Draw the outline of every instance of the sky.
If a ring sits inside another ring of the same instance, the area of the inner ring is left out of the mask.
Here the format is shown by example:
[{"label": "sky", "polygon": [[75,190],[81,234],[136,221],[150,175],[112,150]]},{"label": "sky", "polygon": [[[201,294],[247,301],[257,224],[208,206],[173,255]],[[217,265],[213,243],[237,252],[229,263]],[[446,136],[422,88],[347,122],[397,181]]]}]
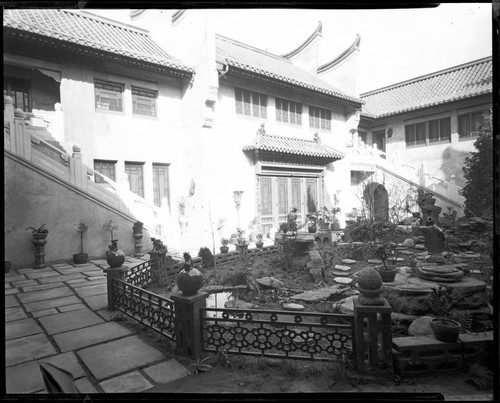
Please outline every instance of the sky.
[{"label": "sky", "polygon": [[[358,33],[361,37],[360,48],[360,93],[369,91],[492,55],[492,3],[444,3],[434,8],[361,10],[309,9],[252,9],[236,10],[226,9],[212,10],[217,33],[278,55],[290,52],[306,40],[317,28],[318,22],[322,22],[322,40],[320,64],[330,61],[353,43]],[[124,21],[128,13],[106,10],[87,10],[134,25],[130,20]]]}]

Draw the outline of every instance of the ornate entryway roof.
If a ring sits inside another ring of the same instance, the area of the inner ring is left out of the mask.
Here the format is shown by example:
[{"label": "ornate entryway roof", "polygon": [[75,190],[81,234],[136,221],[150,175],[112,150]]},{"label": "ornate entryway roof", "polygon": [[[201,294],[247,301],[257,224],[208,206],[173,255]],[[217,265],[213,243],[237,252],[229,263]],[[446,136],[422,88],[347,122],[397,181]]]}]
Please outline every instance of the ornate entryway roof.
[{"label": "ornate entryway roof", "polygon": [[309,157],[313,159],[322,159],[326,163],[335,161],[344,157],[343,153],[321,143],[318,136],[313,140],[309,140],[298,138],[271,135],[265,134],[264,130],[259,130],[254,143],[243,147],[243,151],[258,151],[266,153],[280,154],[284,156],[305,158]]}]

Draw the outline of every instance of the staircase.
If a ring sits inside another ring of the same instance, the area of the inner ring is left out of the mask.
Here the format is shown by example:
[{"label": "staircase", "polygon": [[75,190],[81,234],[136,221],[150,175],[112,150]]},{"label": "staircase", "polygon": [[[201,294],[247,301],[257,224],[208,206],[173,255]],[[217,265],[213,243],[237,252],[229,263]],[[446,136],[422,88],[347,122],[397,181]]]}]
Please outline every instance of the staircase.
[{"label": "staircase", "polygon": [[457,211],[457,217],[463,216],[464,212],[463,205],[466,199],[460,194],[461,188],[456,185],[454,179],[447,181],[436,177],[425,172],[424,166],[418,168],[402,161],[398,153],[394,154],[390,154],[371,148],[368,147],[364,148],[356,148],[349,150],[346,156],[350,163],[351,169],[369,171],[378,171],[391,176],[396,179],[407,183],[431,195],[436,198],[436,206],[441,207],[444,213],[450,206]]},{"label": "staircase", "polygon": [[[72,155],[68,155],[61,143],[44,126],[33,126],[26,124],[24,112],[19,109],[14,110],[12,98],[4,95],[4,156],[10,160],[9,164],[14,161],[28,169],[42,175],[44,181],[48,179],[61,185],[72,192],[81,195],[95,205],[95,209],[103,209],[113,216],[122,220],[122,227],[132,227],[133,222],[140,221],[144,223],[146,249],[149,248],[149,240],[146,235],[161,239],[167,246],[167,224],[169,220],[168,206],[158,207],[130,191],[128,181],[121,183],[116,182],[108,178],[83,164],[81,150],[77,145],[73,146]],[[18,228],[36,225],[32,222],[20,223],[19,212],[15,211]],[[54,195],[54,203],[65,203],[57,199],[58,195]],[[106,183],[96,183],[95,179],[97,176]],[[70,217],[61,217],[61,219],[70,222]],[[32,172],[28,177],[37,176]],[[6,210],[6,217],[10,214]],[[126,236],[122,235],[126,243]],[[71,231],[68,227],[68,236]],[[24,182],[21,186],[27,186]]]}]

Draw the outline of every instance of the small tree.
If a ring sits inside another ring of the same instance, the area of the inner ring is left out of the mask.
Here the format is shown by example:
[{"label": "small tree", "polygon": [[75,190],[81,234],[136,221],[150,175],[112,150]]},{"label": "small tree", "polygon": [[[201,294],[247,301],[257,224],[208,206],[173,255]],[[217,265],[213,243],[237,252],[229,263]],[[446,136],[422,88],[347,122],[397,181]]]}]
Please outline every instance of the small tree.
[{"label": "small tree", "polygon": [[493,154],[492,115],[490,110],[490,114],[483,115],[483,123],[478,132],[478,137],[474,144],[477,151],[471,152],[469,156],[465,158],[464,167],[463,166],[464,177],[467,182],[461,193],[465,198],[465,212],[466,216],[479,216],[492,217],[493,211],[493,176],[494,172],[493,165]]}]

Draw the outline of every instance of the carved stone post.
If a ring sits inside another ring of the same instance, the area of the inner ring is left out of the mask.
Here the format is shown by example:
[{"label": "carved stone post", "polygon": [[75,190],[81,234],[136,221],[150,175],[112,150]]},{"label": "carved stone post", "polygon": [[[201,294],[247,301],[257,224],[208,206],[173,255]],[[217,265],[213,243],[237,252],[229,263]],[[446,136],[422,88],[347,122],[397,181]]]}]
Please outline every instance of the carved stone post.
[{"label": "carved stone post", "polygon": [[143,230],[143,223],[139,221],[138,221],[134,223],[133,230],[133,237],[135,241],[135,250],[134,257],[140,257],[144,256],[143,249],[142,251],[143,244],[142,246]]},{"label": "carved stone post", "polygon": [[150,257],[151,261],[152,273],[152,277],[153,281],[159,281],[160,275],[161,270],[165,270],[167,266],[167,260],[166,258],[167,250],[157,251],[153,250],[149,252]]},{"label": "carved stone post", "polygon": [[[356,341],[356,364],[357,370],[362,371],[366,369],[374,370],[385,369],[392,371],[392,340],[391,317],[392,308],[388,302],[384,299],[384,305],[361,305],[359,298],[354,298],[355,335]],[[365,356],[368,355],[368,369],[365,364]],[[379,346],[379,338],[381,341],[381,346]]]},{"label": "carved stone post", "polygon": [[200,309],[206,307],[206,299],[209,293],[199,293],[192,296],[185,296],[180,293],[172,294],[170,298],[174,301],[175,307],[175,319],[176,353],[190,358],[196,360],[200,357],[202,349],[202,343],[201,314]]},{"label": "carved stone post", "polygon": [[115,309],[114,301],[115,297],[115,289],[113,286],[113,277],[118,279],[123,280],[125,272],[127,271],[127,268],[123,266],[113,268],[109,267],[103,270],[107,277],[107,291],[108,311],[114,311]]},{"label": "carved stone post", "polygon": [[71,177],[71,183],[80,188],[87,191],[88,185],[87,169],[83,163],[82,158],[81,150],[79,146],[75,144],[72,149],[73,153],[72,157],[70,161]]},{"label": "carved stone post", "polygon": [[237,252],[238,250],[239,254],[240,261],[245,262],[247,261],[248,257],[248,244],[237,244],[235,245]]}]

